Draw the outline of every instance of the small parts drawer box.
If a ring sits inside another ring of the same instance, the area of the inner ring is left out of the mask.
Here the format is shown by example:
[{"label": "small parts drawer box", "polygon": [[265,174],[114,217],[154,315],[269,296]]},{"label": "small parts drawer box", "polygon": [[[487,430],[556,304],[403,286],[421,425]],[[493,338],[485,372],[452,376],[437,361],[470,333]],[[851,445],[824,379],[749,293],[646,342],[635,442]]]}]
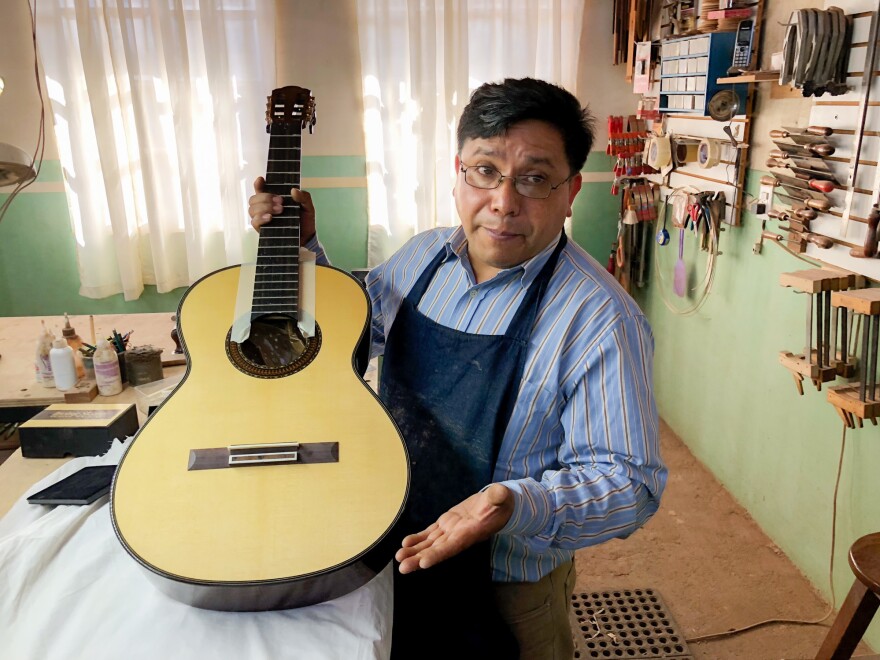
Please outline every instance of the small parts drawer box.
[{"label": "small parts drawer box", "polygon": [[52,458],[69,456],[97,456],[107,452],[116,438],[122,440],[138,431],[138,419],[135,404],[90,404],[52,404],[19,427],[20,443],[23,456],[31,458]]}]

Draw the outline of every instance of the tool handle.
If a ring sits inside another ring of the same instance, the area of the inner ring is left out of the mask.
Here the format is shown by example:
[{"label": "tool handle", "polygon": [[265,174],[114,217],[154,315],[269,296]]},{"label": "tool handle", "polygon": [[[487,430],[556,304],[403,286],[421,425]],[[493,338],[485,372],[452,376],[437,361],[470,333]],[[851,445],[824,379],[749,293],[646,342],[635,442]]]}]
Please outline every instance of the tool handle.
[{"label": "tool handle", "polygon": [[816,218],[818,214],[815,209],[809,208],[801,208],[794,210],[794,215],[798,218],[802,220],[809,221]]},{"label": "tool handle", "polygon": [[788,165],[780,160],[773,157],[767,158],[766,165],[767,167],[771,167],[784,168],[788,167]]},{"label": "tool handle", "polygon": [[832,239],[828,237],[810,233],[806,233],[802,235],[808,242],[812,243],[821,249],[830,249],[834,244]]},{"label": "tool handle", "polygon": [[825,157],[830,156],[835,152],[835,148],[829,144],[818,144],[814,145],[809,145],[808,149],[815,154],[821,157]]},{"label": "tool handle", "polygon": [[826,180],[814,179],[810,179],[808,182],[809,187],[820,192],[827,194],[831,192],[836,188],[833,182]]},{"label": "tool handle", "polygon": [[821,126],[808,126],[804,131],[804,133],[811,135],[826,137],[833,135],[833,130],[831,127]]},{"label": "tool handle", "polygon": [[787,131],[775,129],[770,131],[770,136],[773,138],[786,138],[791,134]]},{"label": "tool handle", "polygon": [[775,149],[768,152],[771,158],[779,159],[783,160],[789,158],[789,155],[784,151],[779,149]]},{"label": "tool handle", "polygon": [[766,185],[774,187],[778,186],[779,184],[778,180],[771,176],[765,176],[760,177],[760,185]]},{"label": "tool handle", "polygon": [[831,208],[831,203],[827,200],[811,199],[807,199],[802,201],[802,203],[811,208],[819,211],[826,212]]},{"label": "tool handle", "polygon": [[877,253],[877,229],[880,222],[880,208],[877,204],[873,205],[867,221],[868,225],[864,245],[864,255],[869,258],[874,257]]},{"label": "tool handle", "polygon": [[769,231],[764,230],[766,231],[762,231],[761,236],[764,239],[772,240],[777,242],[782,240],[782,236]]},{"label": "tool handle", "polygon": [[784,222],[789,221],[790,217],[789,213],[784,210],[771,209],[766,213],[770,217]]}]

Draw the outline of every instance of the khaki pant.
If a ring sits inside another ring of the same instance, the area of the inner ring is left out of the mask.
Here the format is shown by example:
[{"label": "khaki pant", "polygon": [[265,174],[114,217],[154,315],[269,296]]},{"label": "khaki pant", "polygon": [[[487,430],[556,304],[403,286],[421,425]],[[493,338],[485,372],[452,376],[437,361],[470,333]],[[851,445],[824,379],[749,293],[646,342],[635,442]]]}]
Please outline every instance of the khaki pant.
[{"label": "khaki pant", "polygon": [[569,660],[573,659],[574,649],[569,614],[576,575],[573,561],[562,565],[535,583],[494,583],[495,600],[503,618],[510,627],[520,645],[520,660]]}]

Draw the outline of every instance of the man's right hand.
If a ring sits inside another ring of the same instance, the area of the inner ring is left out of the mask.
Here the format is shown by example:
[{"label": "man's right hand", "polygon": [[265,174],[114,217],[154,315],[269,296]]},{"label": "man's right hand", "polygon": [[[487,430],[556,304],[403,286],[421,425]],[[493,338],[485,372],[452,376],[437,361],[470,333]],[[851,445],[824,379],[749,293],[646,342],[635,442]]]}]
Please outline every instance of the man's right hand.
[{"label": "man's right hand", "polygon": [[[264,177],[258,177],[254,182],[255,194],[249,198],[249,206],[248,211],[251,218],[251,225],[259,232],[261,227],[271,221],[273,215],[280,213],[283,208],[283,201],[282,197],[265,192],[265,181]],[[301,205],[300,224],[301,238],[300,243],[304,246],[315,234],[315,209],[309,193],[298,189],[292,188],[290,192],[293,200]]]}]

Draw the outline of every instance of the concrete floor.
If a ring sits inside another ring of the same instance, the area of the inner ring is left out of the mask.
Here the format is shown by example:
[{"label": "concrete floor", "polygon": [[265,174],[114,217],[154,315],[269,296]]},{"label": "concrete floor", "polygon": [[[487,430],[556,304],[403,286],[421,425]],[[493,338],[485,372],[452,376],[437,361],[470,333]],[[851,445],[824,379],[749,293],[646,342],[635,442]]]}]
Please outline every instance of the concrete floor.
[{"label": "concrete floor", "polygon": [[[712,475],[703,467],[665,423],[661,432],[662,454],[670,469],[669,482],[660,509],[647,525],[627,539],[613,541],[577,552],[577,592],[605,591],[629,588],[650,588],[658,592],[686,640],[717,632],[731,630],[769,619],[818,620],[827,613],[830,605]],[[814,658],[834,617],[829,616],[822,625],[766,625],[746,632],[705,641],[687,642],[696,660],[796,660]],[[855,655],[880,658],[862,643]],[[847,594],[836,593],[838,608]],[[838,543],[837,555],[849,550]]]}]

